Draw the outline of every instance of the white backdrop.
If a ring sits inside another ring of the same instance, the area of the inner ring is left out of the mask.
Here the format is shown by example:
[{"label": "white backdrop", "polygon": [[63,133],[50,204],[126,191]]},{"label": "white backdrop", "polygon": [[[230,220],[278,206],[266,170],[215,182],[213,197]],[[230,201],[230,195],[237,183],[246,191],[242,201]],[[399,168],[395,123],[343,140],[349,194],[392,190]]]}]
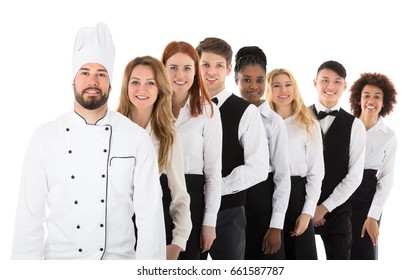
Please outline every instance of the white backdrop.
[{"label": "white backdrop", "polygon": [[[329,59],[340,61],[347,68],[349,88],[360,73],[369,71],[385,73],[393,80],[399,93],[397,106],[394,113],[384,121],[395,130],[399,139],[399,145],[394,188],[384,210],[379,243],[379,265],[375,265],[381,273],[396,265],[402,265],[410,271],[414,259],[418,254],[419,247],[416,235],[419,229],[416,213],[420,186],[415,176],[420,155],[415,135],[418,131],[418,122],[415,116],[419,102],[419,93],[417,89],[420,44],[418,40],[420,21],[413,1],[402,0],[398,1],[335,1],[331,0],[305,1],[245,0],[239,1],[164,1],[160,0],[150,1],[84,1],[21,1],[3,1],[0,5],[0,72],[1,107],[0,166],[0,211],[1,219],[0,258],[12,271],[19,265],[9,261],[16,200],[23,157],[31,135],[38,125],[55,118],[72,109],[73,99],[71,84],[71,61],[74,38],[79,28],[86,25],[93,26],[100,20],[109,24],[117,50],[114,72],[114,81],[109,104],[112,109],[116,109],[123,69],[127,62],[136,56],[151,55],[159,58],[166,44],[173,40],[184,40],[195,46],[205,37],[216,36],[224,39],[230,43],[235,54],[241,46],[256,45],[265,50],[268,60],[268,70],[280,67],[287,68],[294,73],[307,104],[311,104],[317,97],[312,81],[320,64]],[[348,91],[341,99],[341,106],[348,109]],[[228,82],[230,90],[237,92],[232,76]],[[318,263],[308,263],[309,267],[314,267]]]}]

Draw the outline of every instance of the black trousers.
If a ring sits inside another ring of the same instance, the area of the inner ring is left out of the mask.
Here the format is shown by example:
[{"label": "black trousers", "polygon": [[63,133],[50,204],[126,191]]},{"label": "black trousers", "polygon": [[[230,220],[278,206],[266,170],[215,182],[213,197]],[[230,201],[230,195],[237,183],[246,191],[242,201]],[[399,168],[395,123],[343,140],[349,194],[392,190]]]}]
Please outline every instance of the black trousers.
[{"label": "black trousers", "polygon": [[378,260],[378,249],[376,245],[375,247],[366,231],[364,238],[361,237],[361,231],[368,214],[376,189],[377,183],[376,170],[369,169],[365,169],[363,179],[361,184],[352,196],[350,200],[352,207],[352,240],[351,255],[350,259],[355,260]]},{"label": "black trousers", "polygon": [[216,238],[209,252],[201,253],[200,259],[205,260],[208,258],[208,253],[210,253],[211,258],[214,260],[244,260],[245,244],[245,231],[246,223],[245,210],[243,206],[238,207],[228,208],[219,211],[217,217]]},{"label": "black trousers", "polygon": [[350,258],[352,239],[352,231],[351,210],[351,206],[349,201],[347,201],[335,209],[331,212],[325,215],[326,222],[323,226],[315,228],[315,233],[320,235],[323,241],[327,260],[349,260]]},{"label": "black trousers", "polygon": [[[189,174],[185,175],[187,190],[190,196],[190,207],[192,226],[192,230],[188,239],[185,251],[180,253],[179,259],[186,260],[199,260],[201,251],[200,246],[201,229],[204,215],[204,183],[205,183],[203,175]],[[163,173],[160,178],[163,194],[163,202],[167,245],[172,243],[172,232],[174,225],[171,217],[169,213],[169,207],[172,200],[168,184],[167,176]]]},{"label": "black trousers", "polygon": [[246,233],[245,256],[245,260],[277,260],[284,259],[284,249],[282,245],[280,250],[273,254],[267,255],[263,253],[262,248],[263,240],[266,233],[270,226],[272,211],[272,203],[274,188],[273,173],[269,173],[266,180],[248,189],[247,192],[245,207],[246,221]]},{"label": "black trousers", "polygon": [[307,179],[299,176],[291,176],[291,190],[288,207],[286,214],[283,234],[284,240],[285,255],[287,260],[317,260],[317,253],[314,228],[312,220],[309,222],[308,227],[302,235],[295,237],[290,236],[290,232],[294,230],[297,218],[301,215],[305,200]]}]

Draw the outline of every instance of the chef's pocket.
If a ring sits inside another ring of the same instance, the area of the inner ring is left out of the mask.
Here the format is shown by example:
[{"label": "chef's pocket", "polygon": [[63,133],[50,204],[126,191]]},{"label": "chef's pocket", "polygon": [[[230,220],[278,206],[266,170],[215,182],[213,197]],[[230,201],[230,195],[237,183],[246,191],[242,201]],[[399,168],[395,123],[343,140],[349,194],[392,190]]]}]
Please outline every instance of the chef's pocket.
[{"label": "chef's pocket", "polygon": [[133,176],[135,167],[136,159],[133,155],[128,157],[112,157],[110,161],[109,170],[109,177],[111,185],[112,190],[118,193],[123,193],[132,188],[133,184]]}]

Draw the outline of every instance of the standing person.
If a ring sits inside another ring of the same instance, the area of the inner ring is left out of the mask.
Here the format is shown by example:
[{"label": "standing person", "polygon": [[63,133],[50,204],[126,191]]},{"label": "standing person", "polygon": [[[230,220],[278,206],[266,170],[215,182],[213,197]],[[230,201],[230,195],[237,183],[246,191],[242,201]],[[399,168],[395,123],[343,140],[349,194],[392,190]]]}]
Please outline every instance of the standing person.
[{"label": "standing person", "polygon": [[323,179],[320,196],[313,220],[316,234],[320,234],[324,244],[327,259],[340,260],[349,260],[352,239],[351,208],[348,200],[362,180],[365,155],[366,133],[363,123],[340,107],[338,102],[347,86],[346,79],[346,71],[343,65],[335,61],[326,61],[319,66],[314,84],[318,94],[318,101],[310,107],[319,119],[323,135],[323,143],[325,175]]},{"label": "standing person", "polygon": [[[111,88],[114,59],[114,47],[110,31],[104,23],[99,23],[94,27],[84,27],[77,34],[74,47],[73,60],[73,70],[74,110],[55,120],[41,126],[34,134],[29,145],[23,165],[22,177],[17,209],[12,254],[12,259],[165,259],[165,238],[162,205],[162,194],[159,183],[157,161],[150,138],[142,129],[120,114],[108,109],[107,102]],[[135,213],[138,227],[138,239],[136,252],[134,246],[136,242],[132,218]],[[48,231],[45,242],[44,220]],[[46,216],[46,207],[50,212]]]},{"label": "standing person", "polygon": [[129,62],[125,68],[119,104],[117,111],[129,118],[147,131],[151,138],[158,158],[159,170],[162,174],[161,178],[169,188],[163,188],[163,198],[167,247],[166,259],[177,260],[180,252],[186,250],[186,244],[192,228],[190,216],[190,198],[187,192],[184,174],[183,163],[182,145],[176,134],[171,106],[172,98],[172,87],[164,65],[156,58],[150,56],[136,57]]},{"label": "standing person", "polygon": [[267,179],[269,167],[269,157],[267,140],[259,111],[255,106],[228,91],[225,87],[225,79],[232,71],[232,50],[230,45],[222,39],[211,37],[205,39],[198,44],[197,49],[200,56],[200,61],[203,77],[210,95],[219,108],[221,116],[223,129],[222,174],[222,198],[220,210],[217,219],[217,237],[210,251],[211,259],[220,260],[239,260],[244,259],[245,249],[245,236],[246,220],[244,207],[247,189],[256,184]]},{"label": "standing person", "polygon": [[180,254],[180,259],[200,259],[200,254],[210,249],[216,237],[215,226],[221,198],[221,166],[222,144],[222,127],[219,111],[213,107],[202,78],[199,65],[199,57],[193,46],[188,43],[180,41],[173,41],[166,46],[163,52],[161,61],[165,66],[173,87],[172,108],[176,120],[175,127],[182,141],[184,156],[184,171],[186,175],[187,190],[191,198],[190,208],[193,227],[187,245],[186,251]]},{"label": "standing person", "polygon": [[266,81],[266,67],[267,61],[265,53],[257,46],[247,46],[240,49],[235,56],[235,81],[239,88],[240,94],[244,99],[258,107],[265,129],[269,150],[269,172],[266,180],[248,189],[245,206],[246,218],[246,238],[245,259],[285,259],[284,248],[282,244],[282,234],[290,193],[289,151],[287,130],[283,119],[272,110],[267,102],[261,99],[265,91]]},{"label": "standing person", "polygon": [[284,243],[286,259],[291,260],[313,260],[317,259],[317,253],[314,228],[312,220],[321,191],[321,186],[324,173],[323,151],[321,130],[318,122],[312,113],[305,105],[300,92],[297,82],[291,72],[285,69],[274,69],[267,76],[267,87],[266,92],[267,102],[273,110],[277,112],[284,120],[287,128],[289,143],[289,155],[291,182],[291,192],[288,207],[286,214],[284,229]]},{"label": "standing person", "polygon": [[363,178],[362,183],[351,197],[352,211],[353,240],[351,250],[351,259],[358,260],[373,260],[378,259],[378,250],[379,224],[383,208],[393,185],[395,160],[397,147],[397,138],[395,132],[385,125],[383,118],[391,113],[396,103],[397,92],[394,85],[388,77],[382,74],[376,73],[363,73],[358,80],[356,80],[350,89],[350,101],[351,109],[355,116],[360,119],[363,123],[367,132],[366,155]]}]

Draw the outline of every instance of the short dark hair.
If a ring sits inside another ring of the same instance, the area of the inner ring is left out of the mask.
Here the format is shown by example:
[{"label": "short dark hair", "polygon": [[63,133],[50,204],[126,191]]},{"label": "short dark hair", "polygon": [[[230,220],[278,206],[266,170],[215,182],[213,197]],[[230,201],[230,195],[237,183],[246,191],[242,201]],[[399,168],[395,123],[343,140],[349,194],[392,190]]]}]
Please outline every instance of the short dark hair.
[{"label": "short dark hair", "polygon": [[330,60],[325,62],[320,65],[317,71],[317,76],[322,69],[328,69],[333,71],[337,74],[344,79],[345,79],[347,74],[346,71],[346,70],[342,64],[336,61]]}]

